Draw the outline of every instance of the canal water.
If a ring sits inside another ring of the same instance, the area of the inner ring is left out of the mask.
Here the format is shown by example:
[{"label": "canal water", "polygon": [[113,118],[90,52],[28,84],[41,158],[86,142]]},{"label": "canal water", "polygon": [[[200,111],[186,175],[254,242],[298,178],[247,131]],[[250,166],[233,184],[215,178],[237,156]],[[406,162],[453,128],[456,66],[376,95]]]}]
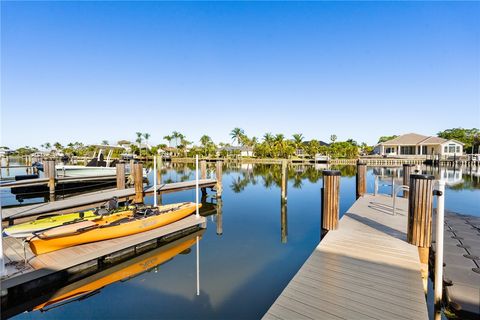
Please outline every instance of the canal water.
[{"label": "canal water", "polygon": [[[258,319],[264,314],[320,241],[320,189],[322,185],[322,166],[294,166],[289,169],[288,175],[287,204],[282,207],[280,195],[281,166],[243,164],[226,166],[223,170],[223,196],[220,204],[213,198],[214,193],[209,190],[201,213],[207,217],[207,226],[199,243],[200,293],[197,297],[196,260],[196,248],[194,243],[189,249],[171,257],[158,266],[150,265],[144,267],[148,272],[127,272],[121,281],[94,286],[83,295],[72,295],[73,299],[62,299],[44,310],[19,313],[15,319],[153,319]],[[435,173],[444,176],[450,184],[446,192],[446,208],[453,211],[479,216],[480,175],[456,170]],[[355,166],[337,167],[342,172],[340,201],[342,214],[353,204],[355,197]],[[373,192],[375,176],[379,176],[379,193],[391,193],[391,177],[401,177],[401,168],[368,168],[367,192]],[[173,165],[168,163],[162,174],[163,183],[194,179],[195,173],[192,165]],[[195,201],[195,190],[190,190],[162,196],[164,204],[183,201]],[[11,205],[19,202],[8,191],[2,190],[2,205]],[[27,305],[24,309],[35,309],[39,301]],[[23,200],[30,202],[44,201],[42,197]],[[214,166],[208,168],[208,174],[214,176]],[[152,197],[147,197],[146,202],[153,203]]]}]

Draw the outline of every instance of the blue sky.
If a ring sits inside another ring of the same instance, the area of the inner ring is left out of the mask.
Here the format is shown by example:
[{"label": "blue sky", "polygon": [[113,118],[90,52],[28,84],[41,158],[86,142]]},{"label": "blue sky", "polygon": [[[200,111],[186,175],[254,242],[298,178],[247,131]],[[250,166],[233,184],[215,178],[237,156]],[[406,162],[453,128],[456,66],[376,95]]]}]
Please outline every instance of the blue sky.
[{"label": "blue sky", "polygon": [[261,136],[266,132],[290,134],[301,132],[308,139],[314,138],[328,141],[331,134],[336,134],[339,140],[351,138],[373,144],[382,135],[415,132],[430,135],[449,127],[480,127],[480,22],[480,4],[476,2],[301,2],[212,3],[110,2],[1,2],[1,144],[13,147],[45,143],[81,141],[91,143],[124,139],[134,140],[136,131],[149,132],[153,143],[161,143],[163,136],[177,129],[195,143],[205,132],[216,141],[230,141],[229,133],[233,127],[242,127],[248,135]]}]

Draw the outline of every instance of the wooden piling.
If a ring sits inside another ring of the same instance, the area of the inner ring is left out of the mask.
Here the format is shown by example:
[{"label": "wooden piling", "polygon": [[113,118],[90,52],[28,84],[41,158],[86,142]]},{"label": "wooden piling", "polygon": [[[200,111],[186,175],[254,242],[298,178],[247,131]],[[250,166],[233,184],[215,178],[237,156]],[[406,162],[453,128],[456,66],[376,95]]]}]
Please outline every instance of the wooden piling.
[{"label": "wooden piling", "polygon": [[287,196],[288,170],[287,160],[282,160],[281,175],[281,199],[282,203],[286,202],[287,200]]},{"label": "wooden piling", "polygon": [[409,203],[408,214],[407,237],[407,241],[411,244],[416,245],[418,248],[421,267],[421,273],[425,292],[427,291],[428,277],[428,263],[429,249],[431,245],[432,229],[433,192],[434,176],[419,174],[410,174],[409,191]]},{"label": "wooden piling", "polygon": [[55,160],[45,160],[44,163],[44,167],[46,175],[49,179],[48,184],[50,196],[50,201],[55,201],[55,183],[56,177]]},{"label": "wooden piling", "polygon": [[143,183],[143,165],[140,163],[135,163],[134,166],[134,180],[135,194],[135,198],[134,202],[137,203],[142,203],[144,202]]},{"label": "wooden piling", "polygon": [[334,170],[324,170],[323,173],[322,202],[322,208],[321,212],[322,216],[322,229],[327,230],[332,230],[336,229],[338,225],[339,215],[339,202],[340,180],[341,175],[340,171]]},{"label": "wooden piling", "polygon": [[[200,163],[200,179],[206,179],[207,175],[206,168],[207,168],[207,164],[205,160],[201,160]],[[201,188],[202,198],[202,199],[206,197],[207,194],[206,189],[207,188]]]},{"label": "wooden piling", "polygon": [[[403,185],[408,186],[409,186],[410,180],[410,176],[412,173],[412,172],[414,165],[410,164],[403,164]],[[403,192],[403,196],[404,198],[408,198],[409,196],[409,192],[408,190],[404,190]]]},{"label": "wooden piling", "polygon": [[367,186],[366,181],[366,170],[367,168],[366,163],[358,161],[357,163],[356,184],[356,199],[360,198],[362,196],[366,193]]},{"label": "wooden piling", "polygon": [[216,182],[217,180],[216,189],[216,194],[217,198],[221,198],[223,190],[222,181],[222,161],[217,161],[216,164]]},{"label": "wooden piling", "polygon": [[117,163],[116,166],[116,183],[117,189],[125,189],[125,163]]}]

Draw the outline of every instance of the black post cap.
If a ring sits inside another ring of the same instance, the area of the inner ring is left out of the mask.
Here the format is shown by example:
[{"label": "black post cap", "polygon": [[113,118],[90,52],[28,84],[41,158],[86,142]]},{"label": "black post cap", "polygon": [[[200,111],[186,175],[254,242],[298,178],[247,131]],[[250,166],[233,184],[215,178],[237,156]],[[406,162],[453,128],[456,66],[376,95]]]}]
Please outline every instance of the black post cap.
[{"label": "black post cap", "polygon": [[411,174],[410,177],[410,179],[422,179],[429,180],[433,180],[436,178],[432,175],[422,174]]},{"label": "black post cap", "polygon": [[341,172],[337,170],[325,170],[322,172],[324,176],[341,176]]}]

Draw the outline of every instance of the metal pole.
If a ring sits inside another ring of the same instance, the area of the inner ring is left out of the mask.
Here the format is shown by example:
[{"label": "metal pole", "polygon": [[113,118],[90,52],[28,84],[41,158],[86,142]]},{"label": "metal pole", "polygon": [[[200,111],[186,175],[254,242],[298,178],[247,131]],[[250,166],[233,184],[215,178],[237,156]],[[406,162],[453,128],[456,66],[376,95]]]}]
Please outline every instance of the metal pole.
[{"label": "metal pole", "polygon": [[434,293],[434,297],[435,305],[439,306],[442,300],[443,284],[443,266],[444,232],[444,220],[445,182],[440,180],[438,182],[438,189],[436,190],[437,200],[437,206],[436,229],[436,241],[435,264]]},{"label": "metal pole", "polygon": [[201,295],[200,294],[200,278],[199,261],[199,236],[197,236],[196,239],[196,266],[197,284],[197,296]]},{"label": "metal pole", "polygon": [[395,178],[396,177],[392,176],[392,186],[391,184],[392,192],[392,196],[393,198],[394,194],[395,190],[394,192],[395,186]]},{"label": "metal pole", "polygon": [[374,186],[374,195],[376,196],[378,192],[378,177],[379,176],[375,175]]},{"label": "metal pole", "polygon": [[196,165],[195,169],[196,177],[196,214],[196,218],[199,218],[199,180],[198,163],[198,153],[196,156]]},{"label": "metal pole", "polygon": [[[5,265],[3,247],[3,238],[2,234],[3,234],[2,222],[0,218],[0,276],[6,275],[5,274]],[[1,212],[0,210],[0,214],[1,216]]]},{"label": "metal pole", "polygon": [[153,163],[154,168],[153,172],[154,188],[154,207],[157,207],[157,172],[156,161],[156,157],[154,154],[154,165]]}]

